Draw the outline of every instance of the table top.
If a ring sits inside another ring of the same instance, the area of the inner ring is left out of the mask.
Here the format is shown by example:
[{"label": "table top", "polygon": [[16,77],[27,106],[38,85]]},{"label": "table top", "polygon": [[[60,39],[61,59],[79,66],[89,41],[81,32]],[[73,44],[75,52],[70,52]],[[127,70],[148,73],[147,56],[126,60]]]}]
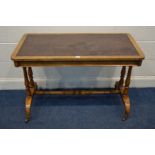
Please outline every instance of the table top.
[{"label": "table top", "polygon": [[60,34],[62,33],[54,34],[39,34],[35,33],[33,34],[25,34],[20,41],[18,45],[12,55],[12,59],[15,61],[55,61],[59,60],[59,61],[63,60],[67,61],[78,61],[76,60],[81,61],[80,60],[84,61],[98,60],[102,61],[109,60],[140,60],[144,59],[144,55],[142,51],[137,44],[131,35],[126,33],[107,33],[109,34],[101,33],[77,33],[79,34],[73,33],[68,33]]}]

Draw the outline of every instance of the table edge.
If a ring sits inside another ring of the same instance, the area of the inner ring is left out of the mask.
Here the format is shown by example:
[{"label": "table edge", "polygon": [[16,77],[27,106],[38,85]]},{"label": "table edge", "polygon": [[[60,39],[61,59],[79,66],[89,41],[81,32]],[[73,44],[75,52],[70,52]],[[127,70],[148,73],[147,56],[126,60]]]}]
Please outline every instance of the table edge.
[{"label": "table edge", "polygon": [[[130,33],[27,33],[23,35],[16,47],[11,56],[11,58],[14,62],[23,61],[62,61],[60,60],[65,61],[100,61],[117,60],[143,60],[145,57],[143,53],[143,52],[140,47]],[[31,34],[39,35],[42,34],[59,34],[57,35],[66,34],[126,34],[133,45],[136,49],[139,55],[137,56],[78,56],[80,57],[74,56],[17,56],[17,55],[27,36]]]}]

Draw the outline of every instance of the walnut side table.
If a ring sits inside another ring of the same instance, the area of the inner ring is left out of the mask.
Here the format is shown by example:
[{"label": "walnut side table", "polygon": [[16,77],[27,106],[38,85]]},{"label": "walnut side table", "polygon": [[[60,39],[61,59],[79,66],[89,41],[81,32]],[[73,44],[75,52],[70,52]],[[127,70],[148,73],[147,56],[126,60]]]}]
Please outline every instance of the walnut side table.
[{"label": "walnut side table", "polygon": [[[124,105],[124,111],[123,120],[127,119],[130,112],[130,99],[128,93],[130,83],[131,75],[132,70],[133,66],[141,66],[144,55],[142,51],[133,38],[130,34],[126,33],[69,33],[45,34],[31,33],[29,34],[25,34],[20,41],[14,51],[11,57],[16,67],[22,67],[23,69],[26,91],[26,100],[25,104],[26,120],[27,123],[30,119],[30,111],[32,103],[33,95],[38,94],[78,94],[82,95],[87,94],[106,94],[113,93],[120,94]],[[33,76],[32,67],[55,66],[112,66],[122,66],[120,80],[115,83],[114,89],[104,90],[78,90],[72,89],[64,90],[41,90],[37,89],[37,83],[33,81]],[[126,68],[128,69],[126,74]]]}]

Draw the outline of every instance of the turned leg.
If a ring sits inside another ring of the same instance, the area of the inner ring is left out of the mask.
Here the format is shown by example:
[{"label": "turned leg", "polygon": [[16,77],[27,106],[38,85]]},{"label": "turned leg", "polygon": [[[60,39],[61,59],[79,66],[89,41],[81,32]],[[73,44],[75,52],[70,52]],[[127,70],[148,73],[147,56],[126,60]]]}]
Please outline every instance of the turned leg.
[{"label": "turned leg", "polygon": [[128,118],[130,111],[130,99],[128,93],[130,83],[131,79],[132,66],[129,66],[128,72],[127,75],[125,82],[125,86],[123,88],[121,92],[122,100],[123,101],[125,110],[123,120],[126,120]]},{"label": "turned leg", "polygon": [[24,78],[26,90],[26,94],[25,109],[25,116],[26,114],[25,122],[28,122],[30,119],[30,113],[32,101],[32,94],[30,86],[30,82],[28,77],[27,68],[25,67],[23,67]]},{"label": "turned leg", "polygon": [[30,83],[29,81],[30,87],[34,87],[34,83],[33,76],[32,68],[30,67],[28,67],[28,71],[29,79]]},{"label": "turned leg", "polygon": [[28,71],[29,81],[29,86],[32,94],[34,94],[34,93],[37,88],[37,84],[38,83],[34,82],[33,78],[33,74],[32,69],[31,67],[28,67]]},{"label": "turned leg", "polygon": [[117,90],[122,88],[124,84],[124,79],[126,71],[126,67],[124,66],[123,65],[121,72],[120,80],[115,83],[115,89],[117,89]]}]

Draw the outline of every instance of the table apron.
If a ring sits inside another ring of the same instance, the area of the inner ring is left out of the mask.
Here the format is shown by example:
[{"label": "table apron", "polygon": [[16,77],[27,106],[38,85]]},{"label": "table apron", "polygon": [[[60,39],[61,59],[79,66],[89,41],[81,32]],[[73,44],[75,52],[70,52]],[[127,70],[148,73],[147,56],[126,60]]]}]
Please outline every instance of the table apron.
[{"label": "table apron", "polygon": [[15,66],[18,67],[35,67],[39,66],[37,67],[52,66],[141,66],[142,60],[114,60],[116,61],[112,60],[114,61],[14,61]]}]

